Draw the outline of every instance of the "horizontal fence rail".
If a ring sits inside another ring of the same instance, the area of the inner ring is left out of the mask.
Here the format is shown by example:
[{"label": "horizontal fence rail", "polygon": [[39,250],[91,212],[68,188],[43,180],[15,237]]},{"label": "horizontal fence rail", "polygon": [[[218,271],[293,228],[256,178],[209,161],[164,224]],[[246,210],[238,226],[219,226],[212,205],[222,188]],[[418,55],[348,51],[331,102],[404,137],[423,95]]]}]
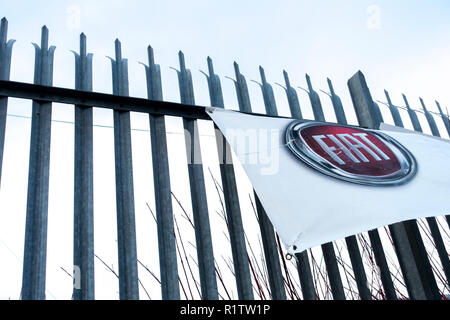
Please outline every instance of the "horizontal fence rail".
[{"label": "horizontal fence rail", "polygon": [[[115,41],[115,58],[110,58],[112,70],[112,94],[94,92],[92,80],[92,54],[88,53],[86,36],[81,33],[79,54],[75,52],[75,89],[53,87],[53,58],[56,47],[49,45],[49,30],[43,26],[40,46],[35,44],[34,84],[10,81],[10,72],[13,41],[7,39],[7,20],[2,18],[0,33],[0,183],[3,158],[8,102],[8,98],[29,99],[33,102],[22,287],[21,299],[46,299],[46,266],[52,103],[75,105],[75,126],[74,232],[73,247],[74,279],[73,300],[95,300],[94,261],[94,234],[93,155],[95,150],[93,140],[93,108],[112,109],[114,116],[114,151],[117,218],[117,248],[119,263],[119,299],[139,299],[139,286],[135,212],[130,112],[146,113],[149,118],[157,226],[162,299],[167,300],[180,300],[180,267],[177,263],[179,229],[173,211],[165,116],[171,116],[183,119],[190,193],[193,215],[192,225],[195,231],[200,293],[202,299],[216,300],[222,298],[218,290],[219,284],[224,285],[217,267],[213,250],[208,199],[200,147],[198,120],[211,120],[208,114],[209,107],[195,105],[193,81],[183,53],[179,52],[180,67],[177,71],[181,104],[163,101],[161,67],[155,63],[153,48],[147,47],[149,65],[144,65],[147,82],[147,99],[129,97],[128,61],[122,57],[120,40]],[[297,254],[295,264],[302,294],[295,291],[284,249],[257,195],[253,193],[255,215],[258,221],[264,260],[263,272],[267,281],[267,288],[260,288],[244,228],[235,170],[232,160],[230,147],[221,133],[217,129],[215,134],[224,202],[224,215],[227,225],[232,254],[232,265],[239,299],[252,300],[257,295],[264,299],[264,289],[270,293],[270,298],[279,300],[292,299],[313,300],[331,296],[338,301],[356,297],[363,300],[404,298],[393,281],[404,281],[409,299],[446,299],[438,286],[438,279],[447,287],[450,276],[450,262],[445,243],[449,235],[442,233],[437,217],[426,219],[431,241],[435,247],[444,276],[437,277],[435,267],[420,230],[421,221],[409,221],[389,226],[385,233],[392,241],[402,274],[395,273],[388,261],[389,255],[381,238],[382,229],[368,231],[369,242],[363,234],[347,237],[344,242],[350,262],[344,260],[337,242],[321,245],[321,258],[325,265],[325,276],[313,249]],[[374,101],[363,74],[359,71],[347,83],[360,127],[377,129],[383,118],[379,104]],[[266,114],[253,113],[247,81],[235,61],[235,79],[231,79],[234,83],[240,112],[259,116],[286,118],[279,115],[273,89],[263,69],[259,67],[261,82],[253,81],[261,88]],[[450,119],[437,100],[438,113],[428,111],[424,100],[419,98],[423,110],[413,110],[404,94],[405,107],[394,105],[386,90],[387,103],[376,101],[388,107],[396,126],[405,127],[399,108],[407,111],[415,131],[423,132],[416,112],[424,114],[433,136],[441,137],[435,115],[450,135]],[[212,59],[207,57],[208,72],[202,72],[206,77],[212,107],[221,108],[225,107],[220,78],[215,72]],[[283,71],[284,85],[275,83],[285,90],[292,119],[304,119],[297,92],[292,85],[287,72]],[[319,94],[314,88],[310,76],[306,75],[307,89],[299,88],[306,91],[316,121],[327,121]],[[331,80],[327,79],[329,92],[323,91],[330,99],[337,123],[348,124],[342,101],[335,91]],[[369,284],[367,259],[376,272],[369,279],[377,278],[381,281],[378,291],[374,293]],[[319,284],[325,281],[326,293]],[[445,217],[450,227],[450,217]]]}]

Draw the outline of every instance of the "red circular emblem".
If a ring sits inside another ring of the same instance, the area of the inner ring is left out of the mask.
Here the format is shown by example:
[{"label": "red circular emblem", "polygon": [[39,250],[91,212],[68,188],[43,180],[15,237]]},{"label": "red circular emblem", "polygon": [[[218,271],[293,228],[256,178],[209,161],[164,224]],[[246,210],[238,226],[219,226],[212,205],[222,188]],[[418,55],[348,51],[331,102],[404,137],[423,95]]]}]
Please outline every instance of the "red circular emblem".
[{"label": "red circular emblem", "polygon": [[417,164],[411,153],[403,146],[391,137],[378,131],[348,126],[337,125],[315,122],[304,122],[294,121],[288,128],[286,134],[287,143],[291,151],[306,164],[322,173],[351,182],[369,185],[390,185],[404,183],[413,177],[417,169]]}]

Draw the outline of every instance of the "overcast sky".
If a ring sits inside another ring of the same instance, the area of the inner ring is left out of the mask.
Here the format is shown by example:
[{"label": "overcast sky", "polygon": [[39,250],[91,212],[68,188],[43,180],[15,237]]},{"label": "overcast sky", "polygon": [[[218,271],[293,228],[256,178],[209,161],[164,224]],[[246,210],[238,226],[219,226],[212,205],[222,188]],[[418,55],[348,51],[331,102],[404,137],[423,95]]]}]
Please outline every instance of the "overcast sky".
[{"label": "overcast sky", "polygon": [[[221,77],[226,108],[238,109],[234,85],[224,76],[234,76],[233,62],[237,61],[247,79],[254,112],[265,112],[260,88],[248,80],[260,80],[258,66],[264,66],[268,82],[284,83],[282,69],[289,71],[292,85],[306,87],[305,73],[311,74],[314,88],[327,90],[326,77],[331,77],[352,125],[356,123],[346,82],[358,69],[364,72],[374,99],[385,101],[383,89],[389,89],[394,104],[402,106],[401,92],[407,95],[413,108],[419,108],[419,96],[423,97],[430,110],[437,111],[433,100],[439,100],[443,107],[450,106],[448,83],[450,72],[450,4],[445,0],[423,1],[410,0],[284,1],[170,1],[116,1],[62,1],[0,0],[0,15],[9,19],[9,37],[17,40],[13,50],[11,80],[29,82],[33,80],[34,51],[31,42],[40,43],[41,27],[46,24],[50,31],[50,44],[56,46],[54,70],[54,86],[74,88],[74,59],[70,50],[79,50],[79,33],[87,34],[88,51],[94,53],[94,91],[112,93],[110,61],[105,56],[114,57],[114,39],[122,40],[122,56],[129,59],[130,96],[146,97],[145,72],[139,62],[148,62],[146,47],[151,44],[155,50],[156,62],[161,65],[165,100],[179,102],[177,74],[169,67],[178,67],[178,50],[185,52],[186,66],[192,70],[196,100],[199,105],[210,105],[205,77],[198,70],[207,70],[206,56],[213,58],[216,73]],[[0,200],[0,255],[10,262],[1,265],[0,280],[0,298],[18,298],[20,291],[26,197],[30,121],[12,115],[30,116],[32,103],[12,99],[10,103]],[[73,125],[54,122],[52,130],[52,147],[49,216],[49,271],[59,274],[48,279],[49,298],[70,298],[71,279],[60,270],[61,265],[71,271],[72,256],[73,172]],[[113,129],[95,127],[95,194],[96,230],[105,236],[96,238],[96,251],[112,264],[116,265]],[[152,220],[146,207],[146,201],[153,205],[153,189],[149,134],[144,131],[133,131],[133,149],[138,237],[144,243],[155,243],[156,228],[149,230]],[[183,144],[180,122],[171,119],[168,126],[171,161],[172,187],[186,207],[191,208],[184,157]],[[213,216],[219,204],[208,169],[218,178],[217,155],[213,152],[203,152],[209,194],[208,203]],[[57,120],[73,121],[73,106],[54,105],[53,117]],[[283,89],[273,86],[280,115],[290,114]],[[112,113],[96,109],[94,120],[99,125],[112,126]],[[148,117],[132,114],[132,127],[148,131]],[[203,123],[202,143],[215,147],[210,124]],[[312,118],[312,113],[306,93],[298,91],[305,118]],[[321,94],[327,120],[335,121],[330,101],[326,95]],[[156,253],[145,246],[138,247],[139,255],[150,264]],[[242,178],[244,187],[239,187],[243,206],[248,208],[249,183]],[[97,286],[98,294],[102,298],[116,297],[116,291],[109,295],[109,286],[103,292]],[[99,283],[111,281],[110,274],[98,272]],[[387,109],[381,106],[386,122],[393,122]],[[429,133],[428,126],[420,115],[424,130]],[[442,121],[436,118],[439,128],[443,131]],[[402,112],[407,127],[411,127],[409,121]],[[59,243],[53,248],[50,240]]]},{"label": "overcast sky", "polygon": [[[130,58],[130,94],[145,96],[144,75],[137,61],[146,61],[146,46],[150,44],[154,47],[157,59],[162,66],[164,75],[163,80],[172,86],[165,85],[165,98],[178,101],[178,92],[174,87],[175,73],[169,70],[169,66],[178,66],[177,51],[184,50],[188,66],[195,70],[205,67],[205,59],[209,55],[213,58],[218,75],[233,75],[232,62],[236,60],[248,78],[259,80],[258,65],[265,67],[269,82],[283,82],[281,70],[286,69],[290,74],[293,84],[304,86],[304,72],[310,74],[316,87],[326,89],[326,75],[334,80],[338,93],[347,98],[346,82],[359,68],[365,73],[375,98],[383,99],[383,88],[390,90],[395,103],[402,104],[400,92],[408,94],[412,104],[417,106],[417,96],[422,95],[432,109],[434,99],[439,99],[444,106],[450,103],[446,78],[450,71],[448,35],[450,5],[444,0],[430,2],[420,1],[322,1],[163,1],[112,1],[2,1],[2,12],[10,21],[10,37],[17,39],[12,77],[24,81],[32,81],[31,41],[38,42],[42,24],[50,28],[50,42],[58,47],[55,62],[55,85],[73,87],[73,66],[69,62],[72,58],[69,50],[78,49],[78,34],[83,31],[87,34],[89,50],[95,54],[94,89],[107,92],[111,90],[108,61],[103,57],[114,54],[113,42],[117,37],[123,42],[124,57]],[[199,104],[209,104],[202,74],[194,72],[197,99]],[[224,79],[227,106],[236,107],[236,100],[229,82]],[[264,110],[256,96],[254,109]],[[278,99],[283,108],[285,99]],[[250,85],[252,90],[257,91],[258,87]],[[274,90],[281,96],[283,90]]]}]

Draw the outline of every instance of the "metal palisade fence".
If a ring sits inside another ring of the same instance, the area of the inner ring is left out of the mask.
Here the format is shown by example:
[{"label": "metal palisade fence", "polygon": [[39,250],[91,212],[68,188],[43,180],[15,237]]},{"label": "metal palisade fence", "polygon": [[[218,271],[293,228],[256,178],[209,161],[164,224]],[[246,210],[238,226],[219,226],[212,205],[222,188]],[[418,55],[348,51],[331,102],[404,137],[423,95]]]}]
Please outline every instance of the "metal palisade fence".
[{"label": "metal palisade fence", "polygon": [[[115,59],[111,58],[113,89],[112,95],[93,92],[92,73],[92,54],[87,52],[86,36],[81,33],[79,53],[75,53],[75,90],[53,87],[53,62],[55,47],[49,45],[49,30],[43,26],[40,46],[35,44],[34,85],[10,81],[11,58],[14,41],[6,39],[8,23],[5,18],[1,20],[0,41],[0,179],[4,148],[8,101],[8,97],[32,100],[32,122],[29,165],[22,289],[21,299],[46,299],[46,266],[52,103],[75,105],[74,252],[74,280],[79,282],[73,291],[73,299],[82,300],[95,299],[94,262],[93,128],[93,108],[113,109],[117,224],[119,294],[121,299],[139,299],[139,287],[131,138],[130,112],[147,113],[149,118],[151,140],[162,299],[176,300],[181,298],[176,236],[173,212],[165,116],[175,116],[183,119],[190,192],[195,232],[200,292],[201,299],[219,300],[218,279],[222,281],[216,265],[213,249],[204,173],[197,120],[209,120],[205,107],[196,106],[191,71],[186,67],[185,56],[180,51],[178,76],[181,104],[163,102],[160,65],[156,64],[153,49],[148,46],[148,65],[145,65],[148,99],[129,97],[128,61],[122,57],[120,41],[115,41]],[[258,298],[315,300],[326,298],[318,284],[319,277],[334,299],[360,298],[364,300],[379,299],[446,299],[442,284],[447,290],[450,277],[450,264],[445,242],[450,238],[437,218],[426,218],[427,227],[420,221],[409,221],[389,226],[386,232],[392,242],[401,272],[393,273],[380,234],[383,229],[368,231],[369,241],[360,234],[345,238],[348,264],[334,243],[323,244],[321,248],[326,274],[318,267],[316,257],[310,252],[304,252],[295,256],[297,276],[289,273],[284,251],[258,197],[254,194],[256,216],[259,224],[265,264],[260,272],[265,276],[267,296],[263,295],[249,252],[243,224],[234,167],[229,146],[222,135],[216,130],[216,138],[226,220],[232,254],[232,265],[239,299],[248,300]],[[368,128],[377,128],[383,120],[379,105],[373,100],[362,73],[358,72],[349,80],[348,85],[359,125]],[[437,102],[439,114],[430,112],[421,98],[423,111],[410,109],[407,97],[403,96],[408,114],[416,131],[422,131],[416,112],[422,112],[425,116],[433,135],[440,136],[435,117],[436,114],[450,135],[449,119]],[[206,75],[212,107],[225,108],[219,75],[215,74],[212,60],[208,57]],[[241,74],[238,63],[234,63],[235,77],[234,81],[240,112],[253,113],[246,78]],[[273,89],[260,66],[260,85],[267,116],[278,117],[278,112]],[[295,87],[291,86],[288,73],[284,70],[285,90],[292,118],[302,119],[303,115]],[[326,121],[319,94],[315,90],[310,77],[306,74],[307,90],[315,120]],[[331,101],[338,123],[348,124],[341,100],[328,78]],[[374,295],[366,262],[369,258],[380,282],[379,291]],[[397,126],[404,126],[398,107],[393,105],[386,90],[387,105]],[[403,295],[395,285],[393,278],[402,278],[408,295]],[[293,289],[294,275],[300,281],[301,295]],[[431,250],[423,238],[425,228],[433,245]],[[352,292],[343,276],[356,284],[357,292]],[[439,258],[438,268],[432,257],[436,251]],[[450,226],[450,217],[445,217]]]}]

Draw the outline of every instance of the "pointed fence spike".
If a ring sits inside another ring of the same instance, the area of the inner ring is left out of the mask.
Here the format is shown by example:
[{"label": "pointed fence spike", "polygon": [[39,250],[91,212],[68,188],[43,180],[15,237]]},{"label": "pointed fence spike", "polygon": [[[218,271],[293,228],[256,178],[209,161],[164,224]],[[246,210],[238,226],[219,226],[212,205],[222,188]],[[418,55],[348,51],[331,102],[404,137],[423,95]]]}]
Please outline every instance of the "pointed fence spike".
[{"label": "pointed fence spike", "polygon": [[425,104],[423,99],[420,97],[419,98],[424,111],[427,112],[428,112],[428,111]]},{"label": "pointed fence spike", "polygon": [[87,53],[87,41],[86,37],[84,33],[81,33],[80,36],[80,55],[81,57],[85,57]]},{"label": "pointed fence spike", "polygon": [[410,109],[410,106],[407,98],[405,94],[402,94],[403,99],[406,105],[407,109]]},{"label": "pointed fence spike", "polygon": [[149,67],[153,66],[155,64],[154,51],[150,44],[147,49],[148,53],[149,65]]},{"label": "pointed fence spike", "polygon": [[186,70],[185,61],[184,53],[181,51],[179,51],[179,59],[180,67],[180,71],[183,72]]},{"label": "pointed fence spike", "polygon": [[263,67],[261,66],[259,66],[260,76],[261,74],[261,80],[263,85],[267,83],[266,78],[265,71]]},{"label": "pointed fence spike", "polygon": [[437,106],[440,113],[442,114],[442,110],[439,102],[435,100],[435,102]]},{"label": "pointed fence spike", "polygon": [[6,18],[2,18],[1,22],[0,31],[0,43],[6,43],[7,39],[8,27],[8,22]]},{"label": "pointed fence spike", "polygon": [[239,81],[239,76],[241,75],[240,72],[239,64],[236,61],[233,63],[234,67],[236,76],[236,80]]},{"label": "pointed fence spike", "polygon": [[334,88],[332,82],[330,78],[327,78],[328,85],[330,90],[331,95],[334,96],[335,94]]},{"label": "pointed fence spike", "polygon": [[207,59],[209,74],[210,77],[213,77],[214,75],[214,71],[213,62],[212,60],[208,55]]},{"label": "pointed fence spike", "polygon": [[306,79],[308,86],[310,92],[314,90],[313,89],[311,79],[309,75],[307,73],[306,75]]},{"label": "pointed fence spike", "polygon": [[48,50],[49,36],[49,32],[48,28],[44,25],[42,28],[41,45],[41,49],[44,51]]},{"label": "pointed fence spike", "polygon": [[116,39],[115,42],[115,48],[116,62],[119,63],[121,62],[119,61],[122,61],[121,43],[119,40],[120,39]]},{"label": "pointed fence spike", "polygon": [[[47,230],[48,210],[48,189],[49,185],[51,126],[52,103],[33,101],[32,114],[32,120],[28,180],[28,189],[25,238],[22,279],[22,300],[45,300],[45,278]],[[47,27],[43,25],[41,36],[41,49],[37,44],[33,44],[36,50],[35,55],[34,85],[52,86],[53,74],[53,53],[56,47],[52,46],[48,51],[49,33]]]},{"label": "pointed fence spike", "polygon": [[384,90],[385,95],[388,102],[388,105],[391,106],[392,106],[392,102],[389,94],[387,90]]},{"label": "pointed fence spike", "polygon": [[289,78],[289,76],[286,70],[283,70],[283,75],[285,80],[286,86],[286,88],[290,88],[291,86]]}]

